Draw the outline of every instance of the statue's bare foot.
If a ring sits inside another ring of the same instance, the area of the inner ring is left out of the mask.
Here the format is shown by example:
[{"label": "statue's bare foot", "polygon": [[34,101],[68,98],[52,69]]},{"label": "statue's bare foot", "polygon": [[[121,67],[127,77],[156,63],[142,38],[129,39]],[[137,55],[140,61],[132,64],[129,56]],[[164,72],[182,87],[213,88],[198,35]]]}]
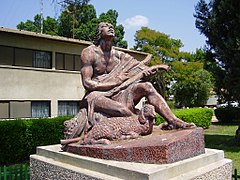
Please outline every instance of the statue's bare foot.
[{"label": "statue's bare foot", "polygon": [[102,138],[104,139],[93,140],[92,139],[91,144],[97,144],[108,145],[112,143],[107,139],[106,139]]},{"label": "statue's bare foot", "polygon": [[181,120],[177,118],[170,122],[165,122],[163,123],[158,126],[160,128],[158,129],[165,130],[181,129],[189,129],[197,127],[194,123],[188,123]]}]

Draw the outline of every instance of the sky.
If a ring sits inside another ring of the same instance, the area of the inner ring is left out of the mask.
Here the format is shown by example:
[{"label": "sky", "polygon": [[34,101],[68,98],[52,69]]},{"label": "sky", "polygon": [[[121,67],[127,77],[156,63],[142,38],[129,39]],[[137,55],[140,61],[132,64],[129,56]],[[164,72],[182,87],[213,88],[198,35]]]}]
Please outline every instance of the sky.
[{"label": "sky", "polygon": [[[93,4],[96,10],[97,14],[105,13],[110,9],[117,10],[118,14],[117,24],[123,24],[124,26],[125,34],[124,39],[128,41],[128,47],[131,48],[134,46],[134,35],[136,31],[141,29],[142,25],[151,29],[168,35],[172,38],[181,40],[184,46],[181,50],[188,52],[195,52],[196,48],[204,47],[206,38],[198,32],[195,26],[195,18],[193,17],[194,11],[194,7],[199,0],[90,0],[89,4]],[[43,17],[49,16],[54,18],[58,17],[61,8],[57,3],[53,3],[53,0],[8,0],[1,2],[0,11],[0,27],[4,27],[16,29],[16,27],[21,21],[32,20],[36,14],[40,14],[42,8]],[[43,2],[43,6],[41,6],[41,1]]]}]

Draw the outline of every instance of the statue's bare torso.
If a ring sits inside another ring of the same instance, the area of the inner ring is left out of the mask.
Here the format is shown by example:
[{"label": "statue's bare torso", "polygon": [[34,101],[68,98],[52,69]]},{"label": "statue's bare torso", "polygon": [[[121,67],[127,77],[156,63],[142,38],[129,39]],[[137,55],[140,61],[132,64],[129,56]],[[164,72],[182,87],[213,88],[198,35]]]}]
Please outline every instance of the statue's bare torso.
[{"label": "statue's bare torso", "polygon": [[114,50],[109,51],[111,52],[103,52],[100,47],[90,46],[89,49],[94,52],[91,56],[91,62],[90,62],[92,66],[93,70],[93,78],[95,78],[98,76],[105,74],[109,74],[120,61],[119,57],[116,55],[116,51]]}]

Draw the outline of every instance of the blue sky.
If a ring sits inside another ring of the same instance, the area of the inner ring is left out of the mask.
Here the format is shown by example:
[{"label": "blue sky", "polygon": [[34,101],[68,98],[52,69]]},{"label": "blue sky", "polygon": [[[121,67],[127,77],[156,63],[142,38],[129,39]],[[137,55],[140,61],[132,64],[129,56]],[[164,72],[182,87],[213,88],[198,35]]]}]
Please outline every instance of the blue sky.
[{"label": "blue sky", "polygon": [[[154,30],[170,35],[170,38],[179,39],[183,42],[184,46],[181,50],[189,52],[194,52],[198,48],[203,47],[205,43],[205,37],[199,33],[199,31],[195,28],[194,7],[197,4],[198,0],[90,0],[90,3],[94,5],[98,15],[111,9],[118,11],[118,24],[123,24],[125,28],[125,40],[127,40],[130,48],[134,45],[134,33],[142,27],[140,26],[146,26]],[[28,19],[32,20],[35,15],[41,11],[41,5],[40,0],[9,0],[1,2],[0,13],[0,27],[16,28],[16,25],[22,21],[24,22]],[[43,0],[43,13],[44,17],[48,16],[53,17],[57,17],[61,8],[56,3],[52,3],[53,0]]]}]

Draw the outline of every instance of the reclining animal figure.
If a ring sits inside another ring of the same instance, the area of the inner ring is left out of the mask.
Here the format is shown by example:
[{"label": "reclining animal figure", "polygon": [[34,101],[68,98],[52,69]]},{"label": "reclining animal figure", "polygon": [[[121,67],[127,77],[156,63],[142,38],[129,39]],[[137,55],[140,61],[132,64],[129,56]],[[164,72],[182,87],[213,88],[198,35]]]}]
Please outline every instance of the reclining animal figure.
[{"label": "reclining animal figure", "polygon": [[108,118],[103,116],[93,127],[86,135],[81,143],[82,144],[86,145],[87,144],[111,144],[112,139],[113,140],[120,140],[133,139],[137,138],[141,135],[142,136],[147,135],[152,133],[153,125],[156,116],[155,107],[149,104],[147,104],[139,111],[138,115],[134,115],[129,117],[114,117]]}]

